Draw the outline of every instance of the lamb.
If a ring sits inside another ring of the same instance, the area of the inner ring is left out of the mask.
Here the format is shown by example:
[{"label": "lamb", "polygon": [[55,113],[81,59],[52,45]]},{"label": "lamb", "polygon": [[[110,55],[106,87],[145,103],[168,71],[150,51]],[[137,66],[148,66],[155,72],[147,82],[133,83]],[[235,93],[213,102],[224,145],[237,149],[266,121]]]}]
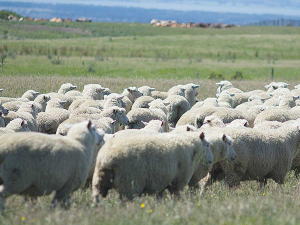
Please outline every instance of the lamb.
[{"label": "lamb", "polygon": [[27,121],[20,118],[18,118],[13,120],[4,128],[0,128],[0,135],[8,133],[19,132],[30,132]]},{"label": "lamb", "polygon": [[121,200],[124,197],[130,200],[135,196],[140,196],[143,194],[154,194],[159,193],[161,196],[164,189],[168,189],[173,194],[177,195],[188,183],[193,174],[196,165],[200,160],[209,165],[213,161],[209,142],[205,137],[204,133],[188,132],[184,135],[172,134],[163,134],[147,135],[146,139],[144,135],[114,138],[104,144],[97,157],[92,186],[93,192],[93,201],[97,205],[99,193],[106,198],[109,189],[115,188],[119,192]]},{"label": "lamb", "polygon": [[262,184],[266,184],[268,178],[272,178],[276,183],[283,184],[286,175],[291,168],[294,157],[298,154],[300,146],[300,127],[297,125],[286,125],[274,130],[262,131],[254,129],[226,128],[214,128],[216,132],[221,132],[231,136],[234,139],[233,146],[237,156],[233,164],[227,164],[222,161],[216,164],[212,170],[211,173],[212,182],[219,179],[225,179],[225,183],[231,187],[239,185],[240,181],[251,180],[257,180]]},{"label": "lamb", "polygon": [[124,90],[122,94],[123,95],[124,95],[123,101],[125,102],[126,108],[125,106],[126,111],[126,115],[130,110],[131,108],[133,103],[134,103],[136,99],[143,95],[136,87],[129,87],[125,89]]},{"label": "lamb", "polygon": [[52,203],[54,207],[59,203],[64,204],[69,197],[71,193],[77,189],[85,183],[91,165],[93,153],[93,149],[96,144],[99,145],[103,139],[89,120],[73,126],[66,137],[36,133],[14,133],[6,134],[0,137],[0,208],[5,209],[5,199],[15,194],[23,195],[33,197],[48,195],[54,191],[56,192]]},{"label": "lamb", "polygon": [[164,123],[166,122],[159,120],[152,120],[148,123],[143,121],[141,121],[145,126],[144,128],[138,129],[128,129],[119,131],[114,134],[114,137],[126,136],[133,135],[147,134],[163,133],[164,131]]},{"label": "lamb", "polygon": [[155,100],[153,97],[149,96],[142,96],[137,99],[136,100],[132,106],[132,109],[139,108],[148,108],[150,107],[149,103]]},{"label": "lamb", "polygon": [[168,113],[167,118],[168,116],[168,122],[170,126],[175,127],[175,126],[182,115],[186,112],[191,109],[190,103],[188,102],[186,98],[178,95],[169,95],[167,99],[165,99],[165,101],[170,103],[167,107]]},{"label": "lamb", "polygon": [[[210,132],[209,130],[205,130],[205,134],[209,139],[211,143],[211,149],[213,156],[213,164],[222,161],[226,159],[227,161],[232,163],[235,159],[236,158],[236,154],[233,148],[233,139],[229,136],[223,133],[219,132]],[[193,175],[191,179],[188,184],[189,187],[194,189],[195,188],[199,187],[198,184],[199,181],[206,176],[209,171],[213,168],[199,163],[195,170]]]},{"label": "lamb", "polygon": [[27,102],[22,103],[18,111],[16,112],[11,111],[4,117],[5,121],[6,126],[7,125],[13,120],[17,118],[21,118],[27,121],[29,129],[34,132],[38,131],[38,129],[36,121],[37,112],[36,111],[35,102],[31,101]]},{"label": "lamb", "polygon": [[144,97],[145,96],[152,96],[151,92],[156,90],[154,89],[156,88],[152,88],[148,86],[142,86],[138,88],[138,91],[142,93]]},{"label": "lamb", "polygon": [[41,112],[37,115],[36,120],[39,132],[50,134],[55,134],[59,125],[64,121],[70,117],[70,113],[68,110],[64,109],[64,105],[68,102],[55,98],[57,99],[51,99],[47,104],[45,112]]},{"label": "lamb", "polygon": [[[170,104],[165,102],[165,103],[161,100],[159,99],[154,100],[156,101],[151,102],[149,109],[143,108],[136,108],[131,110],[127,115],[128,119],[129,119],[129,123],[126,127],[126,129],[140,129],[144,127],[145,125],[140,121],[148,122],[152,120],[156,120],[167,121],[167,114],[166,116],[167,109],[165,105],[166,105]],[[164,131],[168,133],[168,124],[164,122]]]}]

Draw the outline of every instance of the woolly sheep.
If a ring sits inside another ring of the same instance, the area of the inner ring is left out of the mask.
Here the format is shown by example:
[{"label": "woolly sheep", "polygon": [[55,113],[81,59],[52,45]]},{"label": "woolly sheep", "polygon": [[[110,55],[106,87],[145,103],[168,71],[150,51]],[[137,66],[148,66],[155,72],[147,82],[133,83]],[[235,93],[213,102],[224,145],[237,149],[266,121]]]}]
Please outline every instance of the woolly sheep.
[{"label": "woolly sheep", "polygon": [[184,97],[187,99],[190,104],[190,106],[192,106],[199,101],[198,100],[196,97],[198,94],[197,88],[201,86],[200,85],[192,84],[194,83],[190,83],[182,86],[185,88],[186,88],[186,89],[184,93]]},{"label": "woolly sheep", "polygon": [[186,124],[188,125],[183,125],[177,126],[174,128],[169,127],[171,128],[171,132],[169,133],[182,133],[188,131],[199,131],[196,129],[198,128],[192,125]]},{"label": "woolly sheep", "polygon": [[[159,99],[157,99],[152,102],[151,103],[149,109],[143,108],[136,108],[131,110],[127,115],[129,122],[128,126],[126,126],[126,129],[139,129],[144,127],[145,126],[142,122],[142,121],[147,122],[154,120],[168,121],[167,118],[166,112],[167,110],[165,104],[168,104]],[[166,121],[164,124],[164,131],[168,133],[168,125]]]},{"label": "woolly sheep", "polygon": [[106,100],[104,104],[104,109],[109,108],[115,106],[117,106],[121,108],[126,108],[126,105],[124,101],[123,102],[124,95],[121,95],[116,93],[112,93],[112,94],[105,96],[104,100],[105,99]]},{"label": "woolly sheep", "polygon": [[149,103],[155,100],[153,97],[149,96],[142,96],[137,99],[136,100],[132,106],[132,109],[139,108],[147,108],[151,107],[149,105]]},{"label": "woolly sheep", "polygon": [[115,137],[125,136],[134,135],[147,134],[154,133],[163,133],[164,131],[164,123],[166,122],[159,120],[151,120],[148,124],[148,122],[141,121],[145,126],[144,128],[138,129],[128,129],[119,131],[114,134]]},{"label": "woolly sheep", "polygon": [[217,95],[218,99],[217,98],[217,102],[220,107],[224,107],[231,108],[233,107],[233,97],[236,95],[232,93],[230,93],[227,91],[222,91],[221,93]]},{"label": "woolly sheep", "polygon": [[206,107],[202,108],[201,106],[201,108],[188,111],[181,116],[176,125],[177,128],[177,126],[189,124],[197,127],[197,128],[201,127],[206,116],[212,115],[214,113],[220,110],[222,110],[222,108],[216,107]]},{"label": "woolly sheep", "polygon": [[151,92],[156,90],[154,89],[156,88],[152,88],[148,86],[142,86],[138,88],[138,91],[142,93],[144,97],[145,96],[152,96]]},{"label": "woolly sheep", "polygon": [[[208,139],[210,140],[211,144],[211,149],[213,156],[213,164],[222,161],[226,159],[227,161],[232,163],[235,159],[236,158],[236,154],[233,148],[233,139],[229,136],[223,133],[219,132],[211,132],[208,130],[206,130],[205,133]],[[194,188],[198,187],[198,182],[207,175],[207,173],[213,168],[206,165],[202,164],[199,163],[195,170],[193,175],[189,183],[188,184],[190,188]]]},{"label": "woolly sheep", "polygon": [[16,112],[11,111],[4,117],[5,121],[6,126],[7,125],[13,120],[17,118],[21,118],[27,121],[29,129],[34,132],[38,131],[38,129],[36,121],[37,112],[36,111],[35,102],[31,101],[27,102],[22,103],[18,111]]},{"label": "woolly sheep", "polygon": [[220,81],[222,82],[216,83],[217,87],[218,85],[217,94],[219,94],[225,90],[226,90],[230,93],[240,93],[244,92],[239,89],[235,88],[234,88],[231,82],[224,80],[226,81]]},{"label": "woolly sheep", "polygon": [[155,99],[159,99],[164,100],[165,99],[169,96],[168,92],[158,91],[152,91],[151,93],[153,98]]},{"label": "woolly sheep", "polygon": [[64,121],[70,117],[70,112],[64,108],[65,103],[66,105],[66,101],[60,101],[62,100],[55,98],[57,99],[51,99],[47,104],[45,112],[41,112],[37,115],[36,120],[39,132],[51,134],[55,134],[59,125]]},{"label": "woolly sheep", "polygon": [[4,128],[0,128],[0,135],[7,133],[20,132],[30,132],[27,121],[20,118],[18,118],[13,120]]},{"label": "woolly sheep", "polygon": [[255,129],[225,128],[213,128],[215,132],[223,132],[233,138],[233,147],[236,153],[236,159],[232,164],[228,164],[222,161],[216,164],[211,171],[211,175],[212,181],[225,178],[225,183],[231,187],[239,185],[240,181],[249,180],[257,180],[262,184],[266,184],[268,178],[272,178],[276,183],[283,184],[286,174],[291,168],[293,159],[299,151],[300,145],[300,127],[296,125],[287,125],[274,130],[262,131]]},{"label": "woolly sheep", "polygon": [[254,122],[254,125],[256,125],[264,121],[273,121],[284,122],[290,120],[294,120],[298,118],[300,118],[300,108],[296,107],[295,107],[291,109],[280,109],[273,108],[275,109],[269,109],[260,113],[256,118]]},{"label": "woolly sheep", "polygon": [[3,104],[7,102],[14,101],[20,101],[24,102],[33,101],[38,95],[40,93],[33,90],[28,90],[20,97],[22,98],[16,98],[4,97],[0,97],[0,100],[2,103]]},{"label": "woolly sheep", "polygon": [[230,123],[226,124],[225,123],[226,127],[230,127],[241,128],[249,127],[249,122],[245,119],[236,119],[234,120]]},{"label": "woolly sheep", "polygon": [[24,195],[34,197],[48,195],[54,191],[56,192],[53,199],[53,207],[58,203],[65,203],[71,193],[85,183],[91,165],[94,146],[102,141],[103,137],[99,135],[90,121],[86,121],[81,123],[74,125],[66,137],[55,135],[49,135],[37,133],[18,133],[6,134],[0,137],[0,208],[4,210],[5,204],[5,199],[14,194]]},{"label": "woolly sheep", "polygon": [[284,82],[271,82],[270,84],[266,85],[265,84],[265,88],[266,88],[268,93],[272,92],[277,89],[281,88],[285,88],[289,86],[289,84]]},{"label": "woolly sheep", "polygon": [[213,161],[209,142],[205,137],[204,133],[188,132],[184,135],[172,134],[162,134],[148,135],[146,136],[142,135],[114,138],[105,143],[98,155],[93,180],[93,200],[96,205],[100,193],[105,198],[109,189],[114,188],[119,192],[121,198],[125,197],[130,200],[135,196],[140,196],[143,194],[162,194],[164,189],[168,189],[172,194],[178,194],[188,183],[193,174],[195,166],[200,160],[209,165]]},{"label": "woolly sheep", "polygon": [[142,96],[142,93],[135,87],[129,87],[125,89],[124,90],[122,94],[123,96],[124,94],[124,96],[123,100],[126,106],[125,108],[126,110],[126,115],[129,112],[132,106],[132,105],[135,101],[135,100],[141,96]]},{"label": "woolly sheep", "polygon": [[168,122],[170,126],[175,127],[175,126],[182,115],[186,112],[192,108],[186,98],[178,95],[169,95],[167,99],[165,99],[165,101],[170,103],[167,107],[168,112],[167,119],[168,117]]},{"label": "woolly sheep", "polygon": [[216,127],[225,127],[225,125],[222,120],[218,117],[214,115],[212,115],[205,117],[205,118],[203,122],[203,126],[202,124],[201,128]]}]

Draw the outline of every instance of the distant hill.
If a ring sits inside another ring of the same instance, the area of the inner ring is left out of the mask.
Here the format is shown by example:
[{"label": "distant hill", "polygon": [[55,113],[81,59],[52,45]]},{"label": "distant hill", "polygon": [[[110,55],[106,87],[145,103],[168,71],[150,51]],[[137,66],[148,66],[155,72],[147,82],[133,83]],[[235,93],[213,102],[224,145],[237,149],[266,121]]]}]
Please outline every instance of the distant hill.
[{"label": "distant hill", "polygon": [[69,18],[73,20],[80,17],[84,17],[93,20],[91,21],[108,22],[130,22],[149,23],[151,19],[174,20],[185,23],[191,21],[195,22],[216,23],[218,22],[243,25],[265,20],[283,18],[296,19],[300,19],[300,17],[295,17],[280,15],[269,15],[265,14],[259,15],[251,14],[229,13],[207,12],[195,11],[166,10],[137,8],[131,7],[118,7],[98,6],[90,5],[68,4],[45,4],[35,3],[13,2],[7,2],[0,2],[0,9],[13,11],[26,17],[43,18],[50,19],[54,17]]}]

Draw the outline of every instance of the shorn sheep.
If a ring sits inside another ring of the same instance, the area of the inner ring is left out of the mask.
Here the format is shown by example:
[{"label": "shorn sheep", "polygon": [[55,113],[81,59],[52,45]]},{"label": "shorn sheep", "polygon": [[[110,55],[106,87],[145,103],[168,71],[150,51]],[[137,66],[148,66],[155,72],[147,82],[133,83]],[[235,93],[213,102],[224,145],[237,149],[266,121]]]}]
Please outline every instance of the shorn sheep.
[{"label": "shorn sheep", "polygon": [[98,196],[106,197],[109,189],[115,188],[119,192],[121,200],[124,197],[131,200],[136,196],[144,194],[161,194],[166,188],[172,193],[177,195],[189,182],[193,174],[195,166],[200,160],[210,165],[213,161],[210,147],[210,143],[205,137],[204,133],[186,132],[186,134],[169,134],[141,135],[126,137],[113,138],[109,141],[105,143],[98,155],[92,184],[93,192],[93,200],[95,204],[98,202]]},{"label": "shorn sheep", "polygon": [[93,153],[93,149],[95,145],[100,145],[103,138],[95,129],[94,125],[88,120],[73,126],[66,137],[55,135],[51,135],[36,133],[14,133],[6,134],[0,137],[0,208],[5,209],[5,199],[12,195],[16,194],[34,197],[49,195],[54,191],[56,192],[52,203],[54,207],[59,203],[64,204],[72,192],[84,184],[87,178],[91,165]]}]

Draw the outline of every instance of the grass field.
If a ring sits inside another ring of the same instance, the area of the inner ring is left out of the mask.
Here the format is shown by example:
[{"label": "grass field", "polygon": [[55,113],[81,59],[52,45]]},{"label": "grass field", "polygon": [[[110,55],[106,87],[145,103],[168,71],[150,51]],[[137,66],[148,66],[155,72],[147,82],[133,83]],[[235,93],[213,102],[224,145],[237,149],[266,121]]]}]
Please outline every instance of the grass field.
[{"label": "grass field", "polygon": [[[200,85],[198,99],[203,100],[215,96],[217,87],[215,83],[220,80],[207,79],[212,73],[221,74],[225,78],[231,80],[234,86],[243,90],[264,89],[264,85],[271,82],[269,69],[274,68],[274,80],[289,82],[293,86],[300,83],[300,29],[291,27],[244,27],[220,30],[216,29],[187,29],[153,28],[147,24],[71,23],[67,24],[33,23],[11,23],[0,21],[0,35],[7,29],[8,39],[0,39],[0,54],[6,54],[3,74],[0,78],[0,87],[5,89],[1,96],[20,97],[27,89],[33,89],[42,93],[57,91],[61,83],[70,82],[82,90],[84,85],[90,83],[98,83],[114,92],[120,93],[126,87],[148,85],[164,92],[174,85],[192,82]],[[198,191],[192,194],[187,189],[182,193],[182,197],[176,201],[168,193],[162,201],[158,201],[152,196],[144,196],[131,202],[121,202],[113,190],[106,199],[101,199],[99,206],[93,209],[91,205],[91,189],[77,191],[73,194],[71,210],[66,211],[62,209],[50,210],[51,196],[40,197],[36,202],[25,202],[21,196],[13,196],[7,199],[7,210],[0,215],[0,225],[27,224],[45,225],[50,224],[126,224],[234,224],[299,224],[300,191],[299,180],[290,172],[283,186],[271,182],[262,190],[257,182],[243,182],[239,188],[230,189],[221,182],[217,182],[201,195]],[[232,76],[237,72],[242,72],[244,80],[232,80]]]},{"label": "grass field", "polygon": [[6,75],[43,75],[54,74],[62,76],[73,75],[73,76],[92,75],[101,77],[150,78],[182,79],[187,78],[207,78],[212,77],[212,73],[221,74],[222,78],[232,80],[235,72],[241,72],[244,79],[253,80],[270,78],[270,70],[274,67],[274,79],[297,79],[299,75],[300,59],[300,29],[295,27],[238,27],[230,29],[214,29],[194,28],[188,29],[152,27],[148,24],[81,23],[43,23],[31,22],[21,23],[0,21],[0,33],[6,31],[7,39],[0,39],[0,51],[7,55],[2,72]]}]

